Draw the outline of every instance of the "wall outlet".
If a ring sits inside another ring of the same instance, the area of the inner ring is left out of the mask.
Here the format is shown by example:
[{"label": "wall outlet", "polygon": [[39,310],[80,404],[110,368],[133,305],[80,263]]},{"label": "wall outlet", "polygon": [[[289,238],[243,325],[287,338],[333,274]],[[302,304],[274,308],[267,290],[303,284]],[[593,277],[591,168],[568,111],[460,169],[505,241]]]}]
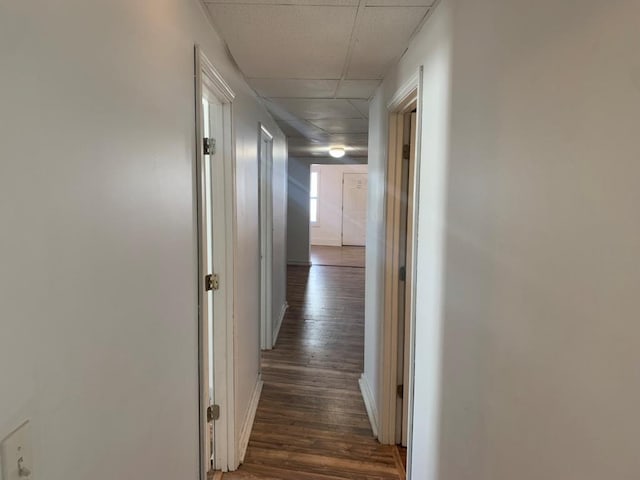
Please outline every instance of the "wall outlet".
[{"label": "wall outlet", "polygon": [[33,461],[30,422],[26,421],[6,438],[0,443],[0,463],[2,475],[0,475],[0,480],[34,480],[32,472],[33,468]]}]

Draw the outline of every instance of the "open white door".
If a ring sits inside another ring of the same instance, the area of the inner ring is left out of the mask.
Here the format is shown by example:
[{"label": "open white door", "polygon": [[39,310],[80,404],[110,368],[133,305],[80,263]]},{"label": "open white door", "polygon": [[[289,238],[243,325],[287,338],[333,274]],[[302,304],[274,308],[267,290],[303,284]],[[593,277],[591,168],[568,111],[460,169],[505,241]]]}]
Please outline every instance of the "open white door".
[{"label": "open white door", "polygon": [[202,171],[201,219],[202,225],[201,269],[204,276],[202,283],[201,312],[203,319],[203,379],[204,383],[202,403],[207,419],[207,424],[205,430],[205,453],[208,471],[214,468],[215,452],[215,420],[219,415],[219,407],[216,403],[214,374],[215,370],[214,343],[215,328],[214,323],[214,293],[219,287],[219,279],[214,267],[214,233],[218,219],[214,209],[215,185],[213,181],[213,164],[222,160],[216,145],[217,139],[222,138],[222,104],[209,89],[204,87],[202,101],[203,116],[202,129],[203,136]]},{"label": "open white door", "polygon": [[237,467],[235,448],[233,369],[233,230],[233,158],[231,124],[231,104],[235,95],[196,46],[196,152],[196,187],[197,221],[199,344],[199,378],[200,392],[199,399],[201,480],[205,479],[212,470],[226,471]]},{"label": "open white door", "polygon": [[409,396],[405,389],[410,383],[410,356],[411,324],[413,311],[412,307],[414,299],[414,282],[415,272],[413,267],[415,251],[414,238],[415,198],[416,146],[416,113],[412,112],[405,115],[404,127],[405,145],[409,145],[408,155],[403,155],[402,162],[401,185],[401,200],[399,230],[399,261],[401,273],[399,277],[398,300],[398,343],[397,376],[398,395],[396,401],[396,443],[406,447],[408,443],[409,419]]},{"label": "open white door", "polygon": [[382,371],[380,380],[382,386],[378,419],[378,438],[382,444],[402,444],[408,447],[408,465],[413,454],[411,446],[413,405],[413,391],[415,340],[415,270],[416,260],[415,251],[419,197],[415,179],[419,178],[420,126],[420,116],[422,73],[421,67],[407,84],[400,88],[387,107],[389,115],[388,157],[385,190],[384,312],[381,337],[382,345],[381,363]]},{"label": "open white door", "polygon": [[342,230],[342,245],[349,246],[365,246],[366,236],[367,194],[367,173],[343,173],[343,207]]}]

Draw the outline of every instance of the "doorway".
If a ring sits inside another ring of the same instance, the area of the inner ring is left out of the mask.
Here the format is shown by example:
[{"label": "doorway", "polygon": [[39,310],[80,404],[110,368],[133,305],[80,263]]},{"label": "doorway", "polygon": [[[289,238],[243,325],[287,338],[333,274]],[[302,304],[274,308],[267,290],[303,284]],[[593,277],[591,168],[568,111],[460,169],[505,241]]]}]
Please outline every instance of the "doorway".
[{"label": "doorway", "polygon": [[309,238],[310,264],[315,265],[341,265],[363,267],[365,262],[368,168],[367,164],[311,164],[309,171]]},{"label": "doorway", "polygon": [[388,159],[386,181],[384,286],[383,347],[381,360],[382,370],[382,407],[380,411],[379,441],[386,444],[396,444],[401,449],[408,448],[408,462],[411,462],[411,448],[414,364],[415,298],[415,248],[416,244],[418,196],[416,183],[419,173],[420,91],[422,73],[421,69],[396,95],[389,105],[389,126]]},{"label": "doorway", "polygon": [[198,367],[199,375],[199,409],[200,478],[204,480],[213,470],[228,470],[235,460],[233,450],[227,447],[233,444],[234,437],[230,437],[229,431],[233,429],[233,384],[228,380],[233,378],[233,357],[227,353],[232,352],[233,340],[233,221],[233,161],[231,139],[231,104],[235,95],[196,45],[195,54],[196,77],[196,155],[194,178],[195,187],[197,262],[197,286],[199,349]]},{"label": "doorway", "polygon": [[[212,174],[212,164],[219,161],[220,155],[214,146],[215,139],[221,138],[222,120],[222,105],[208,88],[204,88],[202,94],[202,130],[204,146],[202,156],[202,196],[200,207],[202,217],[201,221],[202,237],[201,258],[202,280],[200,309],[204,318],[203,325],[203,352],[205,358],[203,364],[204,398],[202,400],[207,409],[207,421],[205,433],[205,454],[208,461],[207,465],[210,469],[214,467],[215,449],[215,426],[214,417],[220,413],[213,410],[217,408],[214,378],[215,366],[213,338],[214,340],[214,311],[215,305],[214,292],[219,289],[219,278],[214,269],[214,208],[213,197],[217,193]],[[215,215],[215,222],[218,223],[218,215]]]},{"label": "doorway", "polygon": [[273,348],[274,338],[272,294],[273,276],[273,192],[272,188],[273,180],[273,135],[261,124],[259,130],[258,166],[259,176],[258,184],[259,194],[260,262],[261,268],[260,281],[261,303],[261,345],[261,349],[268,350]]},{"label": "doorway", "polygon": [[396,403],[396,444],[406,448],[408,441],[408,395],[404,394],[405,386],[409,385],[410,347],[409,343],[411,322],[414,269],[412,268],[414,253],[414,236],[415,180],[416,136],[416,110],[403,114],[403,145],[410,148],[403,148],[401,178],[399,227],[399,240],[398,261],[399,267],[398,290],[398,345],[396,386],[397,390]]},{"label": "doorway", "polygon": [[325,265],[360,267],[364,268],[365,263],[368,169],[367,164],[311,164],[309,172],[309,248],[311,265]]}]

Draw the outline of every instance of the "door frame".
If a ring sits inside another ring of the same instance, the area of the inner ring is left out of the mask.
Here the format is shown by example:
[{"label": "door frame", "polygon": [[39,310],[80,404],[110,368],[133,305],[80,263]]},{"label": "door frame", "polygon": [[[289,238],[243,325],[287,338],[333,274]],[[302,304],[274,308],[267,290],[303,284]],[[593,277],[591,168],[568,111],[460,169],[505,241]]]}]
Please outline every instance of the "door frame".
[{"label": "door frame", "polygon": [[[417,245],[419,194],[417,187],[420,171],[422,88],[423,69],[422,67],[396,92],[387,106],[389,125],[387,168],[385,180],[385,240],[383,313],[382,333],[380,422],[378,428],[378,440],[384,444],[396,444],[396,421],[397,395],[396,386],[398,362],[398,304],[400,300],[398,292],[399,274],[400,223],[399,218],[401,203],[402,160],[404,137],[404,115],[415,108],[417,112],[414,179],[413,184],[413,212],[412,217],[413,231],[406,241]],[[409,358],[409,384],[404,386],[404,394],[408,396],[408,464],[410,465],[412,453],[411,444],[413,421],[415,364],[415,281],[409,288],[410,301],[409,326],[408,339],[409,351],[405,358]],[[413,254],[411,265],[407,265],[407,275],[415,276],[417,255]]]},{"label": "door frame", "polygon": [[[259,192],[259,234],[260,242],[259,246],[260,262],[260,292],[261,297],[260,332],[260,348],[266,350],[272,349],[274,341],[273,328],[273,296],[272,292],[273,284],[273,151],[273,136],[264,125],[260,122],[258,136],[258,164],[259,178],[258,182]],[[268,142],[271,148],[267,151],[266,162],[262,159],[264,144]]]},{"label": "door frame", "polygon": [[195,65],[195,86],[196,154],[194,174],[194,203],[196,243],[198,326],[198,407],[200,480],[206,480],[208,468],[206,455],[207,401],[204,358],[208,348],[207,344],[205,318],[201,307],[205,293],[204,280],[202,246],[206,236],[201,227],[203,213],[200,207],[204,193],[203,131],[202,98],[205,87],[214,93],[222,105],[223,113],[222,163],[211,165],[214,198],[212,206],[215,218],[222,219],[222,225],[217,225],[213,233],[220,232],[214,239],[214,268],[220,279],[220,287],[214,294],[214,334],[213,338],[214,358],[214,388],[215,402],[220,406],[220,418],[215,420],[214,437],[215,447],[213,469],[225,471],[236,468],[234,388],[234,347],[233,331],[235,240],[235,158],[232,103],[236,95],[207,58],[198,45],[194,49]]}]

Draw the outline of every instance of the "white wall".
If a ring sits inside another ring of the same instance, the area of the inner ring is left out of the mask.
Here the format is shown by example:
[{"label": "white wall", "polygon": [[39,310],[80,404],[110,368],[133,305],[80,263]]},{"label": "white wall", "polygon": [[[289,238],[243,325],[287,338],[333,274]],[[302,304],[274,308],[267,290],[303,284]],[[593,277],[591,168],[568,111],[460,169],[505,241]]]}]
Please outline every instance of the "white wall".
[{"label": "white wall", "polygon": [[[419,225],[416,384],[413,478],[446,480],[629,479],[640,475],[637,439],[640,435],[638,365],[640,358],[637,291],[640,284],[640,203],[637,127],[640,123],[640,61],[638,57],[640,4],[634,1],[530,2],[522,0],[443,0],[396,69],[388,75],[371,108],[371,137],[386,136],[384,106],[394,90],[422,63],[425,67]],[[379,277],[367,279],[367,335],[376,333],[375,290],[380,288]],[[384,140],[370,144],[370,175],[383,164]],[[375,377],[377,368],[369,350],[365,374]],[[374,265],[374,249],[369,248],[367,262]],[[373,207],[373,231],[380,230]]]},{"label": "white wall", "polygon": [[418,183],[419,192],[416,304],[417,315],[415,361],[416,366],[415,411],[413,430],[413,454],[412,475],[415,480],[442,478],[437,473],[438,466],[441,387],[440,383],[442,267],[444,208],[449,135],[449,115],[451,63],[451,4],[445,1],[440,4],[414,41],[397,67],[390,72],[372,100],[370,108],[369,175],[369,198],[366,267],[365,314],[365,378],[374,395],[373,415],[378,415],[382,392],[381,377],[381,332],[384,291],[383,283],[385,187],[388,126],[387,105],[399,89],[402,89],[423,66],[422,101],[422,133]]},{"label": "white wall", "polygon": [[[194,42],[199,44],[238,95],[234,107],[237,148],[237,248],[256,255],[239,254],[237,282],[244,288],[236,310],[238,366],[239,417],[247,407],[248,393],[258,374],[257,238],[257,133],[260,120],[276,135],[275,170],[283,187],[286,157],[283,137],[230,62],[224,48],[195,1],[114,0],[109,2],[1,2],[0,7],[0,105],[0,414],[0,438],[26,417],[33,421],[36,477],[51,480],[134,478],[198,478],[198,425],[196,281],[193,178],[194,146]],[[275,213],[282,231],[284,204],[281,195]],[[283,231],[278,232],[276,250],[284,259]]]},{"label": "white wall", "polygon": [[343,177],[344,173],[367,173],[367,165],[323,165],[313,164],[310,170],[319,172],[319,181],[318,222],[310,225],[310,245],[342,246],[342,217]]},{"label": "white wall", "polygon": [[235,299],[235,338],[236,440],[239,440],[241,428],[246,417],[260,367],[260,274],[258,174],[259,170],[258,149],[259,122],[263,122],[274,136],[273,157],[273,278],[272,295],[273,319],[278,318],[286,300],[286,246],[284,242],[286,223],[286,207],[283,200],[286,196],[287,154],[285,139],[275,123],[248,90],[245,102],[235,100],[234,105],[236,148],[236,213],[237,217]]},{"label": "white wall", "polygon": [[367,158],[353,158],[345,157],[339,160],[328,157],[289,157],[288,162],[288,189],[287,212],[288,217],[287,226],[287,253],[288,263],[294,265],[310,265],[310,253],[309,249],[310,241],[309,196],[310,164],[359,165],[367,163]]}]

